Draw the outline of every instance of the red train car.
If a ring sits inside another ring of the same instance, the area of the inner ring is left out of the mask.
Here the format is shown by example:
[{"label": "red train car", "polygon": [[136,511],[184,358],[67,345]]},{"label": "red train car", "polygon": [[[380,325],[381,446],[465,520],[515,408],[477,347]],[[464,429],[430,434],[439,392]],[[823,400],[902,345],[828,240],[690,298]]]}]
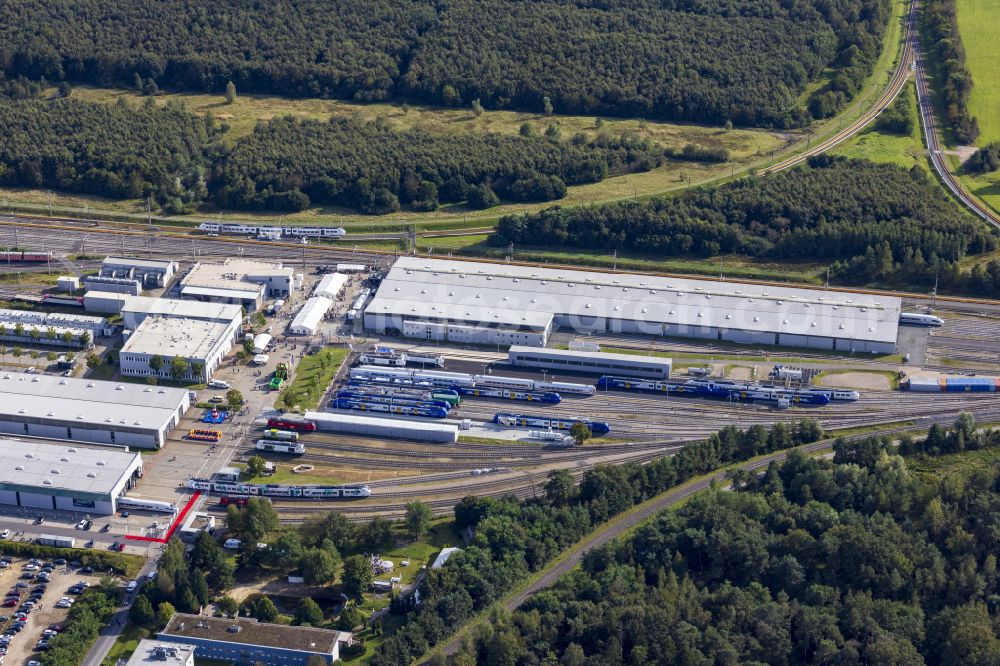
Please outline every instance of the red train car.
[{"label": "red train car", "polygon": [[312,432],[316,430],[316,423],[305,419],[297,419],[285,417],[279,418],[272,418],[268,420],[268,427],[285,430],[291,430],[301,432]]},{"label": "red train car", "polygon": [[53,258],[53,252],[35,252],[13,251],[0,252],[0,261],[7,262],[40,263],[51,261]]}]

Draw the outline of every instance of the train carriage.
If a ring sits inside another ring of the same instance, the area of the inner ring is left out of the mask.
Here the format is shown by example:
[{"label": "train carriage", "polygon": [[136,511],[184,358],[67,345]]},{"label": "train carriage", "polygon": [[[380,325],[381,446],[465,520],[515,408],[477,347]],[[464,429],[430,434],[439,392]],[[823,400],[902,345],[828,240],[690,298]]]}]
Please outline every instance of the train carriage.
[{"label": "train carriage", "polygon": [[297,442],[283,442],[263,439],[256,442],[255,448],[258,450],[280,453],[294,454],[299,455],[305,453],[305,448],[304,444]]},{"label": "train carriage", "polygon": [[570,430],[576,422],[583,422],[588,426],[593,434],[600,435],[610,433],[610,427],[607,423],[573,418],[565,418],[549,417],[538,415],[527,415],[503,413],[496,413],[492,421],[496,424],[559,430]]}]

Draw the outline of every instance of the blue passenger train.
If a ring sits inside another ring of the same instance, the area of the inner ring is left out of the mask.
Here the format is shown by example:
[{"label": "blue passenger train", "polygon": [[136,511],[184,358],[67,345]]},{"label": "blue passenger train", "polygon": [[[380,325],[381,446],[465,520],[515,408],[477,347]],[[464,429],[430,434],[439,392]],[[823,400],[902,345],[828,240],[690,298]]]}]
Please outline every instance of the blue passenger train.
[{"label": "blue passenger train", "polygon": [[345,390],[340,390],[337,394],[337,399],[341,398],[365,401],[375,403],[395,405],[433,405],[441,407],[446,410],[451,409],[451,405],[447,402],[430,398],[425,399],[413,397],[386,395],[374,395],[359,391]]},{"label": "blue passenger train", "polygon": [[694,379],[683,381],[658,381],[606,375],[600,377],[597,383],[598,388],[608,390],[642,391],[666,393],[686,394],[694,396],[744,400],[759,400],[780,403],[786,400],[792,404],[826,405],[832,400],[857,400],[860,396],[857,391],[825,389],[788,389],[781,387],[767,387],[754,383],[737,382],[728,380]]},{"label": "blue passenger train", "polygon": [[497,387],[477,387],[472,388],[466,387],[456,387],[457,392],[463,396],[478,397],[487,397],[526,401],[532,401],[553,404],[557,404],[561,402],[560,394],[552,392],[515,391]]},{"label": "blue passenger train", "polygon": [[413,404],[387,404],[350,398],[337,398],[330,402],[331,408],[362,411],[381,412],[404,415],[434,418],[447,418],[448,411],[436,404],[425,403]]},{"label": "blue passenger train", "polygon": [[610,426],[605,422],[594,421],[572,418],[548,417],[547,416],[503,413],[496,413],[493,419],[494,423],[502,425],[517,426],[563,430],[569,430],[576,423],[581,421],[586,424],[594,435],[602,435],[610,432]]}]

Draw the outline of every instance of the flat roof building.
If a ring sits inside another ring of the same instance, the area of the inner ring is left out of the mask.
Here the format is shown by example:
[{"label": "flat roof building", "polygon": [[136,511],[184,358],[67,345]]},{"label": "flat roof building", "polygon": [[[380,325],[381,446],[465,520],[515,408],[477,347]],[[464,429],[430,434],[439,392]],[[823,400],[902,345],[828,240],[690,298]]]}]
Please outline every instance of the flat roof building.
[{"label": "flat roof building", "polygon": [[137,295],[141,293],[143,289],[143,285],[141,281],[133,278],[125,277],[116,277],[108,275],[87,275],[83,277],[83,286],[86,291],[97,291],[116,292],[126,294]]},{"label": "flat roof building", "polygon": [[291,322],[289,327],[289,331],[294,334],[301,335],[314,335],[318,330],[320,324],[334,303],[330,298],[318,296],[309,298]]},{"label": "flat roof building", "polygon": [[31,324],[43,328],[47,326],[77,329],[83,329],[89,331],[93,337],[104,335],[108,327],[108,321],[106,317],[49,312],[8,309],[0,309],[0,323],[7,325],[13,325],[19,322],[26,325]]},{"label": "flat roof building", "polygon": [[141,296],[129,296],[121,310],[125,329],[135,329],[148,316],[153,315],[171,318],[189,319],[215,322],[240,324],[243,318],[240,305],[164,298],[156,298]]},{"label": "flat roof building", "polygon": [[433,422],[370,416],[347,412],[306,412],[304,418],[315,422],[318,431],[360,435],[365,437],[390,438],[453,444],[458,441],[459,424],[452,422]]},{"label": "flat roof building", "polygon": [[283,267],[281,263],[270,263],[240,259],[228,259],[222,264],[207,264],[197,263],[181,280],[181,294],[183,298],[202,301],[239,304],[251,312],[259,309],[264,297],[280,298],[288,296],[296,286],[294,271],[289,267]]},{"label": "flat roof building", "polygon": [[179,267],[178,262],[135,258],[115,257],[111,256],[102,261],[101,276],[133,279],[137,280],[146,288],[161,287],[170,282]]},{"label": "flat roof building", "polygon": [[116,513],[118,497],[133,486],[142,473],[142,458],[140,453],[0,438],[0,504],[44,509],[80,511],[109,515]]},{"label": "flat roof building", "polygon": [[306,666],[311,657],[318,656],[328,665],[338,660],[340,643],[351,643],[352,637],[350,633],[317,628],[264,623],[251,618],[222,618],[176,613],[158,635],[159,641],[194,645],[196,658],[213,660],[251,666],[256,663],[285,666]]},{"label": "flat roof building", "polygon": [[94,290],[86,291],[83,297],[84,309],[88,312],[108,314],[115,314],[120,313],[130,295],[128,293]]},{"label": "flat roof building", "polygon": [[508,361],[510,365],[518,367],[541,368],[557,371],[577,372],[595,374],[606,374],[657,379],[668,379],[671,373],[672,359],[653,356],[586,351],[579,351],[513,346],[508,351]]},{"label": "flat roof building", "polygon": [[163,445],[170,430],[178,423],[190,404],[189,392],[184,389],[55,376],[32,373],[0,372],[0,433],[151,449],[157,449]]},{"label": "flat roof building", "polygon": [[171,642],[160,641],[149,639],[141,639],[135,650],[125,666],[194,666],[195,652],[194,646]]},{"label": "flat roof building", "polygon": [[[492,332],[492,342],[544,347],[550,330],[559,327],[581,333],[623,333],[681,337],[749,344],[820,348],[842,351],[892,353],[895,349],[901,302],[897,297],[800,288],[641,275],[410,257],[398,258],[364,312],[365,328],[381,331],[396,331],[414,338],[465,340],[463,329]],[[528,341],[520,340],[527,332],[536,334]],[[459,328],[455,338],[451,337],[451,327]]]},{"label": "flat roof building", "polygon": [[[122,374],[132,376],[152,376],[161,378],[200,381],[208,381],[232,347],[239,327],[239,320],[228,323],[155,315],[146,317],[128,337],[119,354],[119,361]],[[174,370],[175,359],[181,359],[186,362],[187,371],[179,376]],[[163,364],[157,369],[153,367],[154,357],[159,357]]]}]

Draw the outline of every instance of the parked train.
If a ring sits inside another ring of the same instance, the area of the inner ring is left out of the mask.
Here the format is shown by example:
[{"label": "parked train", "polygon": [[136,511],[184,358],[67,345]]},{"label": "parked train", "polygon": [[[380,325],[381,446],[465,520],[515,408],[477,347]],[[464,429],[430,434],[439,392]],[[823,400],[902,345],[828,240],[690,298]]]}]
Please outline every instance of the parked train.
[{"label": "parked train", "polygon": [[383,412],[411,416],[418,416],[432,418],[447,418],[448,410],[436,404],[425,403],[411,404],[387,404],[348,398],[337,398],[330,402],[330,407],[337,409],[345,409],[363,411]]},{"label": "parked train", "polygon": [[189,489],[226,496],[231,504],[235,498],[256,496],[263,497],[285,497],[319,499],[354,499],[370,497],[372,493],[369,487],[365,485],[357,486],[291,486],[275,484],[252,484],[233,482],[225,482],[193,478],[188,480],[187,485]]},{"label": "parked train", "polygon": [[502,425],[552,429],[557,430],[569,430],[576,422],[582,422],[586,424],[594,435],[602,435],[610,432],[610,427],[606,422],[590,421],[572,418],[546,417],[547,416],[502,413],[496,413],[493,419],[494,423]]},{"label": "parked train", "polygon": [[400,380],[416,384],[426,384],[446,388],[453,388],[459,386],[473,387],[474,383],[471,375],[463,373],[456,373],[426,370],[411,370],[403,368],[394,368],[371,366],[366,365],[351,368],[350,373],[351,379],[383,380],[387,381]]},{"label": "parked train", "polygon": [[406,355],[396,353],[391,350],[378,350],[365,352],[359,355],[358,359],[361,364],[395,367],[404,367],[406,364]]},{"label": "parked train", "polygon": [[451,389],[445,389],[429,387],[422,388],[387,385],[354,380],[346,384],[346,389],[366,395],[372,395],[407,398],[412,398],[424,400],[437,400],[446,402],[452,407],[459,405],[461,401],[459,393]]},{"label": "parked train", "polygon": [[175,515],[177,512],[177,507],[169,502],[132,498],[125,496],[117,498],[116,504],[118,509],[133,510],[142,510],[160,512]]},{"label": "parked train", "polygon": [[22,263],[37,263],[48,262],[52,260],[54,256],[52,252],[39,252],[17,251],[5,251],[0,253],[0,261],[7,263],[21,262]]},{"label": "parked train", "polygon": [[298,432],[275,429],[267,429],[263,431],[263,436],[267,439],[273,440],[288,441],[296,442],[300,436]]},{"label": "parked train", "polygon": [[910,324],[928,326],[941,326],[945,323],[941,318],[933,315],[916,313],[900,313],[899,319],[899,323],[906,324]]},{"label": "parked train", "polygon": [[403,396],[385,395],[373,395],[358,391],[346,389],[338,391],[336,398],[366,401],[376,403],[394,405],[431,405],[440,407],[449,411],[452,407],[451,403],[442,400],[438,400],[431,398],[425,398]]},{"label": "parked train", "polygon": [[326,227],[285,227],[222,223],[224,224],[206,222],[199,225],[198,229],[203,232],[242,235],[257,235],[261,237],[276,240],[282,236],[291,237],[338,238],[346,235],[346,230],[342,228]]},{"label": "parked train", "polygon": [[222,496],[219,503],[223,506],[234,505],[240,508],[247,506],[249,499],[248,497],[236,497]]},{"label": "parked train", "polygon": [[45,305],[56,305],[74,307],[84,307],[84,302],[83,297],[75,296],[48,294],[44,294],[42,297],[42,303]]},{"label": "parked train", "polygon": [[547,382],[524,378],[494,375],[474,375],[472,379],[476,387],[496,387],[541,392],[551,391],[587,395],[592,395],[596,392],[594,385],[562,382]]},{"label": "parked train", "polygon": [[832,400],[852,401],[860,399],[858,391],[818,388],[792,389],[780,387],[766,387],[759,384],[712,380],[657,381],[605,375],[600,377],[597,383],[599,388],[607,390],[643,391],[667,393],[687,394],[695,396],[745,400],[763,400],[781,403],[826,405]]},{"label": "parked train", "polygon": [[299,442],[279,442],[272,440],[261,439],[257,441],[255,448],[258,450],[280,453],[284,453],[300,455],[305,453],[305,445]]},{"label": "parked train", "polygon": [[289,430],[299,432],[312,432],[316,430],[316,423],[305,419],[296,418],[287,416],[270,418],[267,423],[269,429]]},{"label": "parked train", "polygon": [[486,397],[557,404],[561,402],[561,396],[557,393],[551,392],[518,391],[497,387],[478,386],[473,388],[459,387],[458,392],[462,395],[473,397]]}]

